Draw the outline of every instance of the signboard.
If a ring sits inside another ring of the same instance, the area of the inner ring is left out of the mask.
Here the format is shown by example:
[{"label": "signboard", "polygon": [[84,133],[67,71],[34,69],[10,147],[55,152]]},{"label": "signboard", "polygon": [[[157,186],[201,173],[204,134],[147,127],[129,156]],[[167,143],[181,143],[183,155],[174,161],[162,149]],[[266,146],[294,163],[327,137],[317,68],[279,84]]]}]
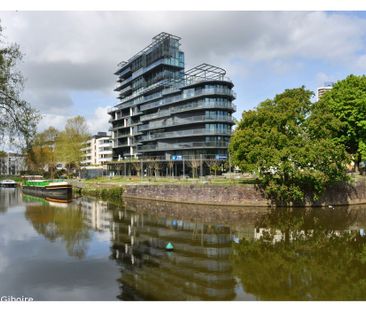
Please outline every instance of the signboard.
[{"label": "signboard", "polygon": [[215,157],[216,160],[227,160],[227,155],[223,155],[217,154]]},{"label": "signboard", "polygon": [[179,160],[183,160],[183,159],[182,155],[172,155],[171,158],[173,161]]}]

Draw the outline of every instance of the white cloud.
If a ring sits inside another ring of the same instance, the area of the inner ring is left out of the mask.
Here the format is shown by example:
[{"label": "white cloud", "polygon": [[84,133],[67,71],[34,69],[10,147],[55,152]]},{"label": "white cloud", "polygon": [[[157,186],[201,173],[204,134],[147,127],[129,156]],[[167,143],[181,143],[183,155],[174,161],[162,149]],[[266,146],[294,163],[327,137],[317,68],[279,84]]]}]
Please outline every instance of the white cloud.
[{"label": "white cloud", "polygon": [[[366,19],[341,13],[311,12],[146,12],[64,12],[0,12],[4,33],[8,40],[18,42],[25,55],[22,71],[27,79],[25,97],[46,116],[39,127],[54,123],[60,126],[75,110],[76,103],[71,100],[69,95],[74,91],[102,92],[113,98],[112,92],[116,78],[113,74],[118,63],[129,58],[150,43],[153,36],[163,31],[175,34],[182,37],[182,48],[185,52],[186,68],[205,62],[226,68],[229,76],[236,78],[248,77],[261,66],[266,66],[272,70],[274,74],[282,75],[294,72],[306,66],[307,62],[320,61],[337,66],[345,66],[351,71],[357,72],[366,67],[365,39],[366,35]],[[93,130],[104,129],[108,115],[92,117]],[[92,109],[102,108],[95,105]]]},{"label": "white cloud", "polygon": [[[94,113],[90,118],[86,117],[87,126],[91,134],[95,134],[100,131],[108,132],[108,128],[110,127],[109,120],[110,116],[107,112],[110,107],[108,106],[106,107],[97,107],[94,112]],[[60,131],[64,129],[64,126],[67,120],[68,119],[74,117],[71,115],[67,116],[63,115],[51,114],[43,114],[42,119],[39,124],[38,129],[40,132],[51,126],[54,127]]]},{"label": "white cloud", "polygon": [[42,118],[38,126],[38,131],[42,131],[46,129],[51,126],[54,127],[59,130],[63,130],[66,122],[69,117],[61,115],[49,114],[44,114],[43,113]]},{"label": "white cloud", "polygon": [[110,118],[110,116],[107,112],[110,107],[97,107],[94,113],[93,117],[89,118],[87,121],[89,129],[91,132],[91,134],[95,134],[100,131],[107,132],[109,127],[110,126],[108,122]]}]

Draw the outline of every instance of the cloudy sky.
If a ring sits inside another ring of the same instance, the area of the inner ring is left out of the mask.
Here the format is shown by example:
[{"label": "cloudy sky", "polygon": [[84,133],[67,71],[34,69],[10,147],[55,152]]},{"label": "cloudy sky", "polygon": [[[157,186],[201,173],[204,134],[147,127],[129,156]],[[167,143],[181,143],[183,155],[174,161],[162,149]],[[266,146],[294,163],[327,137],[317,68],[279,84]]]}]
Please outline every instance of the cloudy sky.
[{"label": "cloudy sky", "polygon": [[223,67],[235,84],[237,111],[235,115],[238,119],[242,112],[286,89],[303,85],[314,91],[325,82],[343,79],[349,74],[364,74],[366,70],[366,13],[360,12],[138,12],[0,12],[1,22],[7,42],[17,42],[25,55],[20,68],[27,80],[24,97],[44,115],[38,129],[42,130],[51,125],[61,129],[68,118],[79,114],[85,116],[92,132],[109,129],[107,108],[118,104],[114,91],[116,78],[113,74],[118,63],[129,58],[150,43],[153,36],[164,31],[180,36],[187,69],[204,62]]}]

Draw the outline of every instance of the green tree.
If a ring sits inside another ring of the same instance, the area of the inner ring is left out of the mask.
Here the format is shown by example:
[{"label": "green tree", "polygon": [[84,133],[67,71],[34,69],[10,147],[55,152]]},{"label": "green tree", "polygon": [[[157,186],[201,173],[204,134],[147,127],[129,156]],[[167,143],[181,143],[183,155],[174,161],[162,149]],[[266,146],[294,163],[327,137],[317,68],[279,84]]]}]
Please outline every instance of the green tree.
[{"label": "green tree", "polygon": [[36,126],[40,119],[40,115],[36,110],[32,108],[30,104],[21,98],[21,93],[23,89],[24,80],[22,74],[16,70],[16,64],[22,59],[22,55],[20,51],[19,46],[15,44],[7,45],[1,40],[2,34],[2,29],[0,24],[0,136],[3,140],[7,136],[13,144],[17,143],[23,147],[28,147],[30,144],[36,132]]},{"label": "green tree", "polygon": [[26,158],[28,168],[31,172],[43,174],[46,169],[53,179],[54,175],[56,163],[55,148],[55,143],[56,139],[59,134],[59,131],[53,127],[49,127],[49,128],[40,133],[36,134],[31,146],[28,150]]},{"label": "green tree", "polygon": [[79,169],[83,157],[83,153],[81,149],[83,145],[88,139],[90,136],[86,122],[84,117],[80,116],[77,116],[68,120],[63,131],[57,136],[55,149],[56,155],[56,159],[60,162],[65,163],[69,174],[72,168]]},{"label": "green tree", "polygon": [[336,82],[332,89],[323,95],[319,101],[321,103],[328,107],[333,114],[343,123],[337,134],[337,136],[341,142],[345,145],[347,152],[351,154],[357,168],[361,160],[366,160],[366,79],[366,75],[360,76],[350,75],[346,79]]},{"label": "green tree", "polygon": [[274,99],[262,102],[256,109],[244,112],[242,118],[238,123],[230,142],[229,150],[233,164],[239,166],[242,171],[255,173],[258,177],[259,185],[273,204],[282,206],[295,205],[302,205],[307,202],[312,203],[320,198],[326,187],[333,183],[347,180],[345,166],[349,160],[342,144],[328,134],[339,125],[333,114],[322,114],[322,108],[311,103],[312,92],[302,87],[294,89],[285,90],[282,94],[276,95]]}]

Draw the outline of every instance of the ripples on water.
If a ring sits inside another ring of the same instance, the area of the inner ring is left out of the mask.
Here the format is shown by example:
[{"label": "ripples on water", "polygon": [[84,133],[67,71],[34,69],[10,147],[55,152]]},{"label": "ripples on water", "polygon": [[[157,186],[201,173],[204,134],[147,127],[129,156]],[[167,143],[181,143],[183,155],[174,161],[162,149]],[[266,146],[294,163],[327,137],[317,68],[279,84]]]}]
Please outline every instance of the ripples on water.
[{"label": "ripples on water", "polygon": [[[81,197],[68,204],[50,202],[39,198],[22,195],[18,189],[0,189],[0,295],[29,296],[37,300],[260,300],[366,300],[366,238],[364,229],[366,225],[366,208],[360,206],[329,209],[287,209],[196,207],[183,205],[133,200],[127,201],[121,206],[89,198]],[[166,252],[164,248],[169,241],[175,246],[175,252]]]}]

